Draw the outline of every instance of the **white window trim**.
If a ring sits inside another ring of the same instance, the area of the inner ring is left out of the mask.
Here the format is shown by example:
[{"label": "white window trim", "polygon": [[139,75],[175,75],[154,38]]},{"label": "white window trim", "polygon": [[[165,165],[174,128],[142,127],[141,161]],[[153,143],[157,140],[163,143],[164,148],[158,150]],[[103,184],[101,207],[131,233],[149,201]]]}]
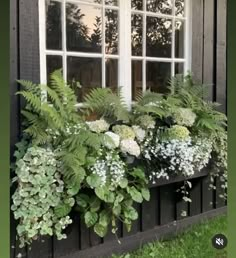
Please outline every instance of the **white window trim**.
[{"label": "white window trim", "polygon": [[[191,9],[192,0],[185,0],[185,17],[176,17],[173,10],[172,15],[167,15],[165,14],[146,12],[146,0],[144,0],[144,10],[142,11],[131,9],[131,5],[127,4],[129,0],[119,0],[119,6],[109,6],[110,9],[119,10],[119,46],[118,55],[113,55],[105,54],[105,39],[104,35],[105,19],[103,19],[102,30],[103,36],[102,49],[102,53],[71,52],[66,50],[66,15],[65,11],[66,2],[75,3],[79,2],[75,0],[54,0],[62,3],[62,50],[46,50],[46,19],[45,0],[39,0],[39,35],[40,57],[40,81],[43,85],[47,83],[47,69],[46,67],[47,63],[46,59],[47,55],[55,55],[62,56],[63,71],[63,75],[65,82],[67,79],[67,56],[102,58],[102,87],[105,87],[106,82],[105,81],[106,77],[105,60],[107,58],[118,59],[118,82],[122,89],[123,96],[128,106],[131,107],[132,101],[132,77],[131,64],[132,60],[139,60],[143,62],[142,76],[143,80],[143,91],[146,91],[146,61],[152,61],[167,62],[171,63],[171,76],[174,76],[175,71],[174,62],[184,63],[184,74],[191,70],[192,34],[191,27],[192,29],[192,7]],[[172,54],[171,58],[146,57],[146,16],[169,18],[173,19],[173,26],[176,20],[185,20],[184,51],[184,58],[174,58],[175,40],[175,31],[173,28],[172,37]],[[131,14],[143,14],[143,25],[144,29],[143,34],[143,56],[132,56],[131,44],[126,42],[131,42]],[[103,4],[102,7],[102,16],[105,17],[105,7],[108,7]],[[101,7],[101,4],[90,4],[88,5]],[[42,99],[45,99],[45,94],[42,94]],[[79,1],[84,4],[89,4],[85,2]],[[173,0],[173,4],[175,4],[175,0]]]}]

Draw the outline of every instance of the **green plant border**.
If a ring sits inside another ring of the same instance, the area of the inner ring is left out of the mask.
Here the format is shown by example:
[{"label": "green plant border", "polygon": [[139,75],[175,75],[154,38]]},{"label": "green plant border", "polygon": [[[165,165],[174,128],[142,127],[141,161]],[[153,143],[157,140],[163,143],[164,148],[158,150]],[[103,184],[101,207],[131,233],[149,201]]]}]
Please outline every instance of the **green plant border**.
[{"label": "green plant border", "polygon": [[228,0],[228,7],[227,5],[228,13],[228,39],[227,62],[227,72],[228,94],[228,116],[229,122],[228,135],[228,139],[229,144],[228,149],[229,154],[228,158],[229,174],[229,180],[228,203],[228,236],[229,238],[228,255],[229,258],[234,258],[236,251],[236,247],[235,243],[236,239],[235,220],[236,216],[236,189],[235,185],[236,181],[236,175],[235,171],[236,165],[235,155],[236,143],[236,133],[235,135],[236,127],[235,108],[236,87],[235,89],[236,75],[235,71],[236,69],[236,51],[235,47],[236,45],[235,22],[236,0]]},{"label": "green plant border", "polygon": [[10,186],[9,177],[10,173],[9,169],[10,143],[10,126],[9,122],[10,118],[9,105],[10,107],[9,84],[9,69],[10,65],[9,48],[9,30],[10,26],[9,21],[10,7],[9,9],[10,1],[8,0],[4,0],[1,2],[0,15],[1,19],[0,26],[0,33],[1,37],[0,44],[0,60],[1,64],[0,69],[1,86],[0,87],[0,172],[0,228],[1,232],[0,243],[0,258],[6,258],[10,257]]}]

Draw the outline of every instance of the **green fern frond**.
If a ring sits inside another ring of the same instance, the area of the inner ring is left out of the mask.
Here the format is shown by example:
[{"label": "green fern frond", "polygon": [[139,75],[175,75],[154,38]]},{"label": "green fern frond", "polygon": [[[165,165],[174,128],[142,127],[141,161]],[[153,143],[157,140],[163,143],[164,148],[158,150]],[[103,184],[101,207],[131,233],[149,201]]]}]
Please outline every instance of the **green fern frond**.
[{"label": "green fern frond", "polygon": [[21,92],[17,92],[16,95],[21,95],[25,98],[27,102],[32,108],[35,112],[40,112],[41,108],[41,100],[40,98],[30,91],[19,91]]},{"label": "green fern frond", "polygon": [[129,121],[130,118],[127,106],[126,106],[121,93],[120,88],[115,94],[111,89],[107,88],[103,89],[104,88],[96,88],[91,91],[88,95],[86,95],[84,104],[87,109],[88,109],[89,113],[91,113],[95,112],[101,117],[107,118],[109,120],[118,120]]}]

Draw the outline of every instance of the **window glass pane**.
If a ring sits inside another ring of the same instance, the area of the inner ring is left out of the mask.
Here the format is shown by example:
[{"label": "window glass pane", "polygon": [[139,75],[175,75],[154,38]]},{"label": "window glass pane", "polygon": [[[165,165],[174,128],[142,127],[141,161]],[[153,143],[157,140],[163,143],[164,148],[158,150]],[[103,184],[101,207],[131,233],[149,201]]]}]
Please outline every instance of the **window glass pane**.
[{"label": "window glass pane", "polygon": [[47,0],[46,3],[46,45],[47,49],[57,50],[61,50],[62,48],[62,38],[61,19],[61,3],[59,2],[53,1],[49,1]]},{"label": "window glass pane", "polygon": [[118,0],[105,0],[105,4],[107,5],[118,6]]},{"label": "window glass pane", "polygon": [[[69,83],[76,92],[76,93],[78,97],[78,102],[82,102],[84,98],[91,90],[92,89],[97,87],[101,87],[102,83],[102,63],[100,58],[95,58],[73,57],[68,57],[67,60],[68,77],[67,79]],[[81,88],[76,88],[77,83],[75,82],[79,82],[81,84]]]},{"label": "window glass pane", "polygon": [[177,20],[175,23],[175,57],[178,58],[184,58],[184,22],[180,20]]},{"label": "window glass pane", "polygon": [[143,10],[143,0],[132,0],[131,3],[131,5],[132,9],[139,10]]},{"label": "window glass pane", "polygon": [[154,57],[171,57],[171,52],[172,30],[172,20],[168,19],[153,17],[147,17],[147,38],[146,42],[147,56]]},{"label": "window glass pane", "polygon": [[90,3],[94,4],[92,3],[98,4],[102,4],[102,0],[76,0],[79,2],[80,1]]},{"label": "window glass pane", "polygon": [[102,23],[101,8],[83,4],[77,4],[67,3],[66,8],[67,18],[66,22],[67,36],[67,51],[90,52],[101,52],[102,32]]},{"label": "window glass pane", "polygon": [[108,87],[112,89],[112,90],[116,90],[118,86],[118,60],[114,59],[106,59],[106,87]]},{"label": "window glass pane", "polygon": [[168,85],[168,81],[170,80],[171,76],[171,63],[159,62],[147,62],[146,73],[147,83],[146,81],[147,89],[148,89],[155,92],[163,93],[167,92],[167,90],[166,86]]},{"label": "window glass pane", "polygon": [[131,16],[132,29],[131,33],[132,43],[132,55],[135,56],[142,56],[143,36],[143,16],[141,15],[135,14]]},{"label": "window glass pane", "polygon": [[186,0],[175,0],[175,15],[178,16],[184,16],[185,1]]},{"label": "window glass pane", "polygon": [[105,39],[106,47],[105,45],[106,50],[106,54],[118,54],[118,11],[109,9],[106,9],[105,14]]},{"label": "window glass pane", "polygon": [[132,100],[135,101],[138,96],[142,93],[142,80],[143,82],[142,73],[142,61],[137,60],[133,60],[132,63]]},{"label": "window glass pane", "polygon": [[178,74],[183,74],[184,72],[184,63],[175,63],[175,75]]},{"label": "window glass pane", "polygon": [[147,0],[147,11],[152,12],[158,12],[164,14],[172,14],[172,10],[173,6],[172,4],[172,0]]},{"label": "window glass pane", "polygon": [[63,65],[62,64],[62,57],[60,56],[52,56],[50,55],[46,57],[47,67],[47,82],[49,82],[50,77],[51,73],[55,71],[56,70],[61,69]]}]

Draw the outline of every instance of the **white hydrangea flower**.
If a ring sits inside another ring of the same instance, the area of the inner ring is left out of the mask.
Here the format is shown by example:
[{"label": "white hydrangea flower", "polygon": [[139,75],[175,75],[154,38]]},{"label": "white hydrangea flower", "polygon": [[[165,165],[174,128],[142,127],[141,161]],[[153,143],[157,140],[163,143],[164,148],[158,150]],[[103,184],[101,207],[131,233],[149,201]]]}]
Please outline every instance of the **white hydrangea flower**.
[{"label": "white hydrangea flower", "polygon": [[143,142],[145,138],[146,134],[146,131],[139,126],[132,126],[132,128],[138,141],[141,142]]},{"label": "white hydrangea flower", "polygon": [[109,131],[110,132],[106,132],[105,135],[107,135],[111,140],[111,144],[110,142],[106,142],[105,144],[107,148],[111,149],[114,148],[118,148],[120,144],[120,137],[119,135]]},{"label": "white hydrangea flower", "polygon": [[134,140],[126,139],[128,140],[122,140],[120,145],[121,151],[122,152],[126,154],[129,154],[134,156],[137,157],[141,154],[141,150],[137,142]]},{"label": "white hydrangea flower", "polygon": [[86,122],[89,127],[89,128],[92,132],[101,133],[107,131],[109,128],[109,124],[103,119],[99,119],[101,120],[98,120],[90,122]]},{"label": "white hydrangea flower", "polygon": [[196,119],[197,116],[196,115],[191,109],[187,108],[178,108],[174,113],[174,117],[179,125],[187,126],[191,127],[194,123]]}]

